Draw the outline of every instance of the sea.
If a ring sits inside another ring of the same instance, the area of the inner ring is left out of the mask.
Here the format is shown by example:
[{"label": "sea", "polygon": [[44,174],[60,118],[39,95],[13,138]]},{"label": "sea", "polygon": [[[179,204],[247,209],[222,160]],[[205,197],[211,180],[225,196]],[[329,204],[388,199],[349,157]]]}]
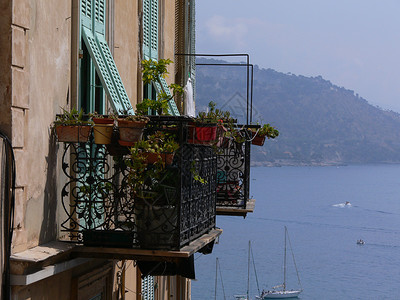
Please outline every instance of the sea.
[{"label": "sea", "polygon": [[[400,165],[359,165],[355,166],[309,167],[256,167],[251,170],[250,194],[256,201],[255,211],[245,217],[217,216],[217,225],[223,232],[213,250],[212,255],[195,254],[196,280],[192,281],[192,300],[221,299],[235,299],[235,295],[247,293],[248,281],[250,299],[255,299],[261,290],[266,290],[283,283],[284,226],[287,227],[303,291],[298,298],[303,300],[358,299],[400,299]],[[287,278],[287,289],[296,289],[300,287],[290,251],[288,249]],[[248,274],[248,247],[250,240],[253,259],[250,260],[250,278]],[[365,240],[364,246],[356,244],[359,239]]]}]

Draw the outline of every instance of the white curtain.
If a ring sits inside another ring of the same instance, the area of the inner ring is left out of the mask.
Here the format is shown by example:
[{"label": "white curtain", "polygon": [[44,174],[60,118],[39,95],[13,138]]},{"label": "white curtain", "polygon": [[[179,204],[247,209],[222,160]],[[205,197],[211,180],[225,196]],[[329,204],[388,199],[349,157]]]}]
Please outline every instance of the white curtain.
[{"label": "white curtain", "polygon": [[191,79],[189,78],[185,87],[184,88],[184,114],[190,117],[195,117],[195,108],[193,96],[193,88]]}]

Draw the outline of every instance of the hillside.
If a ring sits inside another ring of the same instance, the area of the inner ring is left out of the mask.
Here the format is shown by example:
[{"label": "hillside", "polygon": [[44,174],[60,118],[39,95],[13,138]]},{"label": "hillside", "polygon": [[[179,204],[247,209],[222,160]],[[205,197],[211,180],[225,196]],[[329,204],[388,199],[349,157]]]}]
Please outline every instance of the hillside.
[{"label": "hillside", "polygon": [[[262,69],[255,66],[254,69],[253,120],[261,120],[265,123],[270,123],[278,128],[281,134],[276,140],[269,140],[264,147],[254,147],[252,158],[254,164],[275,165],[312,165],[368,163],[400,163],[400,114],[390,111],[385,111],[370,104],[351,90],[336,86],[321,77],[308,77],[297,75],[280,73],[271,69]],[[245,86],[246,80],[246,69],[242,67],[228,67],[198,66],[196,78],[197,87],[196,106],[202,107],[212,100],[222,107],[230,109],[241,121],[245,120],[244,115],[246,92]],[[197,62],[223,62],[214,60],[201,59]]]}]

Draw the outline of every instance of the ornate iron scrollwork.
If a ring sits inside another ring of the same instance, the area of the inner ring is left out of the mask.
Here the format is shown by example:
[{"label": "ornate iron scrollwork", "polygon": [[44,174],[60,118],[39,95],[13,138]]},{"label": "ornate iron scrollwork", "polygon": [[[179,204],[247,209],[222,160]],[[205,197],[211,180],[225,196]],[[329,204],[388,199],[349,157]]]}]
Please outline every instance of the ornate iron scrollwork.
[{"label": "ornate iron scrollwork", "polygon": [[[131,171],[123,156],[111,156],[104,146],[95,144],[92,138],[86,143],[65,143],[62,168],[67,180],[61,192],[63,206],[66,217],[61,225],[62,230],[69,233],[70,239],[94,246],[138,247],[145,249],[178,249],[192,241],[215,227],[217,167],[216,155],[210,146],[186,144],[187,121],[176,122],[176,118],[150,122],[149,129],[162,128],[167,124],[174,124],[178,129],[177,134],[181,146],[175,155],[172,165],[165,168],[157,178],[149,177],[139,190],[132,189],[129,175]],[[205,181],[199,182],[194,175],[193,167],[197,173]]]},{"label": "ornate iron scrollwork", "polygon": [[239,207],[246,208],[246,204],[249,199],[249,179],[250,157],[250,146],[249,142],[238,143],[234,141],[230,141],[229,143],[226,143],[225,147],[219,149],[219,152],[217,158],[217,206],[224,207]]}]

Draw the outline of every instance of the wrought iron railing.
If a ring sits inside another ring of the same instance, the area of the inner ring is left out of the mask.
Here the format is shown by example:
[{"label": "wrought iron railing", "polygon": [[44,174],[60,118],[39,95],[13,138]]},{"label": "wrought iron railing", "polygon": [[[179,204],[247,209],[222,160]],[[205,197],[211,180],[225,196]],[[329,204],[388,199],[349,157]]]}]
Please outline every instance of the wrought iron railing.
[{"label": "wrought iron railing", "polygon": [[242,130],[242,135],[245,141],[240,143],[233,141],[235,140],[228,141],[222,144],[222,147],[218,148],[217,163],[217,207],[230,207],[246,209],[247,204],[249,200],[249,189],[250,167],[250,146],[249,135],[246,130]]},{"label": "wrought iron railing", "polygon": [[[92,136],[86,143],[64,143],[64,149],[62,169],[68,180],[62,190],[62,203],[66,217],[61,225],[62,231],[68,234],[69,239],[84,243],[89,246],[110,246],[149,249],[179,249],[215,227],[217,178],[217,158],[213,148],[206,145],[187,144],[187,130],[189,119],[182,117],[152,117],[147,127],[147,133],[158,130],[170,131],[174,133],[180,144],[171,165],[166,167],[156,177],[146,177],[140,191],[132,189],[130,173],[132,171],[126,159],[127,148],[98,145],[94,144]],[[115,140],[111,143],[115,146]],[[153,167],[148,165],[149,170]]]}]

